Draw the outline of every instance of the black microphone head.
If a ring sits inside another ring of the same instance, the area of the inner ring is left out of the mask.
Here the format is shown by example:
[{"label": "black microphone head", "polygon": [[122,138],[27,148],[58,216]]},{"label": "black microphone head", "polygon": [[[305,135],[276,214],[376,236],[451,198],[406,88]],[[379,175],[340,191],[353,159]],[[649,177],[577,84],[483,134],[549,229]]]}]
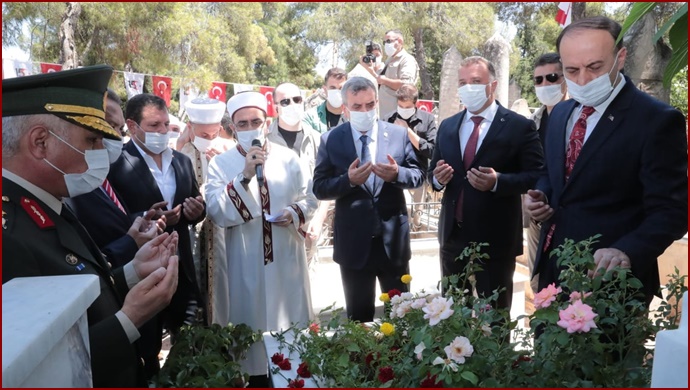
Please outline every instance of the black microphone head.
[{"label": "black microphone head", "polygon": [[262,147],[261,141],[258,139],[253,139],[251,145],[253,146],[257,146]]}]

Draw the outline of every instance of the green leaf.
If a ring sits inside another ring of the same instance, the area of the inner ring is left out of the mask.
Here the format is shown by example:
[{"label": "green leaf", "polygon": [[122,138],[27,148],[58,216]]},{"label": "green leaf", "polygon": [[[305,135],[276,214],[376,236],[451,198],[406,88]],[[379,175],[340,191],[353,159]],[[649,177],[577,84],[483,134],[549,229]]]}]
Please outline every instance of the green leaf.
[{"label": "green leaf", "polygon": [[665,33],[669,29],[673,26],[676,21],[685,15],[687,17],[688,8],[688,4],[684,3],[682,7],[677,10],[671,17],[658,31],[653,38],[653,42],[657,42]]},{"label": "green leaf", "polygon": [[673,51],[671,59],[664,73],[663,83],[666,88],[670,87],[673,77],[682,69],[687,66],[688,56],[688,37],[687,33],[688,29],[688,18],[687,12],[680,17],[669,31],[669,39]]},{"label": "green leaf", "polygon": [[616,45],[620,41],[625,34],[631,27],[631,26],[644,17],[647,13],[651,12],[656,5],[656,2],[641,2],[639,3],[634,3],[631,9],[630,13],[623,24],[621,32],[616,41]]},{"label": "green leaf", "polygon": [[477,385],[478,381],[478,378],[473,372],[469,371],[464,371],[461,373],[461,377],[466,380],[473,384],[473,385]]},{"label": "green leaf", "polygon": [[570,340],[571,337],[572,336],[567,333],[563,332],[564,333],[561,333],[556,336],[556,340],[559,345],[563,346],[567,345]]}]

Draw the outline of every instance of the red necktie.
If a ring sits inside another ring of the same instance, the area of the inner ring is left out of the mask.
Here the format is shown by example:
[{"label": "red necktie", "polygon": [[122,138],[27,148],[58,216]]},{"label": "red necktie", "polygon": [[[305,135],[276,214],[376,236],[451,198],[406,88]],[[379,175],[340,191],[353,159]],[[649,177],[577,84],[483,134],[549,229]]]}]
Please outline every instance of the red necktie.
[{"label": "red necktie", "polygon": [[[463,162],[466,172],[470,168],[475,156],[478,142],[480,125],[484,118],[480,116],[473,116],[469,119],[474,123],[474,127],[465,147],[463,155]],[[458,222],[463,222],[463,197],[464,192],[461,186],[461,188],[456,205],[455,216]]]},{"label": "red necktie", "polygon": [[122,212],[126,214],[126,212],[124,208],[117,198],[117,197],[108,180],[106,179],[103,183],[103,189],[104,189],[106,193],[110,198]]},{"label": "red necktie", "polygon": [[[587,122],[588,117],[595,111],[593,107],[589,106],[584,106],[570,136],[566,152],[565,167],[565,181],[567,182],[572,172],[575,163],[581,151],[583,145],[586,132]],[[555,229],[556,224],[552,224],[545,239],[544,244],[543,251],[546,252],[550,245]]]}]

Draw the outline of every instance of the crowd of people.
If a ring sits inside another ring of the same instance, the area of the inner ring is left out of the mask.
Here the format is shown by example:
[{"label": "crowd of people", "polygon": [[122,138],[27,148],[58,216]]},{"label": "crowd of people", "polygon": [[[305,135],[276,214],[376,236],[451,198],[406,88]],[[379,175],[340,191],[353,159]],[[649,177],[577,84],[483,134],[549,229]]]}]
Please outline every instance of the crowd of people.
[{"label": "crowd of people", "polygon": [[[523,226],[527,228],[528,256],[534,290],[559,283],[560,268],[551,252],[567,239],[579,240],[602,234],[595,246],[596,273],[626,267],[643,283],[642,293],[648,303],[660,288],[656,257],[687,232],[687,140],[685,119],[680,112],[640,91],[622,71],[627,51],[617,39],[621,26],[603,16],[572,22],[558,37],[556,53],[544,53],[534,65],[534,86],[541,106],[529,119],[505,108],[495,98],[497,83],[494,65],[482,56],[465,57],[458,69],[458,95],[465,109],[437,124],[433,115],[416,108],[418,64],[406,50],[400,30],[387,31],[384,40],[385,62],[379,44],[372,44],[373,60],[360,60],[358,73],[331,68],[323,80],[324,103],[307,110],[299,88],[286,80],[275,87],[273,98],[278,116],[269,118],[266,98],[258,92],[240,92],[225,102],[203,97],[186,102],[186,124],[169,114],[164,100],[152,94],[135,95],[124,104],[108,86],[113,69],[105,64],[2,81],[3,187],[3,282],[26,276],[89,274],[99,276],[101,294],[87,311],[94,387],[143,387],[158,371],[162,335],[168,331],[173,342],[183,324],[244,323],[256,330],[277,330],[313,321],[309,270],[328,210],[334,208],[333,259],[339,265],[348,318],[363,322],[374,321],[377,279],[382,291],[409,289],[400,277],[409,272],[411,213],[405,192],[418,204],[426,186],[443,193],[438,232],[440,268],[444,277],[462,272],[466,263],[456,259],[470,242],[487,243],[488,258],[476,276],[476,293],[485,296],[501,288],[496,307],[510,309],[516,258],[523,252]],[[241,365],[251,376],[249,387],[269,387],[267,356],[260,342],[255,344]]]}]

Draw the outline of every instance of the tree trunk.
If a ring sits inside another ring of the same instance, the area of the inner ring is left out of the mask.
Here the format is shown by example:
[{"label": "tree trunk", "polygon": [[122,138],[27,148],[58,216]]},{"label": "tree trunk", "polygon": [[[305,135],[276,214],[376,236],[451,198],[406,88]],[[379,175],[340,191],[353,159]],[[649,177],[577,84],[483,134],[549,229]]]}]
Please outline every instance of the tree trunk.
[{"label": "tree trunk", "polygon": [[572,22],[585,18],[586,3],[584,2],[573,2],[572,5],[572,17],[571,15]]},{"label": "tree trunk", "polygon": [[431,80],[426,63],[425,52],[423,41],[423,28],[418,28],[414,30],[415,57],[419,67],[419,76],[421,80],[421,89],[419,94],[421,98],[428,100],[434,100],[434,93],[431,84]]},{"label": "tree trunk", "polygon": [[81,13],[81,5],[77,2],[68,2],[67,7],[63,16],[59,31],[59,39],[61,44],[60,63],[62,63],[64,69],[72,69],[77,67],[78,63],[78,58],[75,41],[75,28],[79,17]]}]

